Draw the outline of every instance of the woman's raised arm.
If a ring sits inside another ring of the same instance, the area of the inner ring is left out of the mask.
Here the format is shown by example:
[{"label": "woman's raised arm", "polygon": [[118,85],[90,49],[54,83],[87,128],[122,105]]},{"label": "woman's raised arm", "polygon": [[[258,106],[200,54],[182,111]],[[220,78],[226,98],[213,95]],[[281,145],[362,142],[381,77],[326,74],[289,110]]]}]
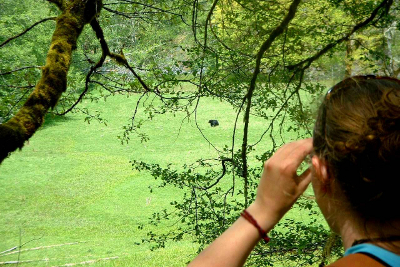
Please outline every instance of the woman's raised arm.
[{"label": "woman's raised arm", "polygon": [[[284,145],[268,160],[264,163],[264,170],[257,191],[257,195],[255,201],[246,210],[256,221],[261,228],[267,233],[276,225],[283,216],[292,206],[307,187],[311,180],[311,173],[309,168],[299,177],[296,172],[301,163],[312,150],[312,139],[304,139]],[[255,245],[260,241],[261,237],[257,228],[244,218],[240,217],[236,222],[219,237],[196,257],[188,266],[192,267],[197,266],[216,266],[220,267],[225,266],[242,266]]]}]

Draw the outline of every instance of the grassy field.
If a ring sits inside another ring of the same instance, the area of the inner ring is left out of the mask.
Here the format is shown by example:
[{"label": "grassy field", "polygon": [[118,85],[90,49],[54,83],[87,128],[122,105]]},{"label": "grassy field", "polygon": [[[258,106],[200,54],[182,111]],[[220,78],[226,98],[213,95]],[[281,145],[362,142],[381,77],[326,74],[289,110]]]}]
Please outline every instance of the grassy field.
[{"label": "grassy field", "polygon": [[[0,167],[0,251],[4,251],[20,244],[25,244],[19,254],[16,250],[0,255],[0,262],[11,261],[33,261],[20,266],[67,266],[67,264],[95,261],[97,266],[183,266],[195,255],[197,247],[189,240],[167,244],[166,248],[151,252],[148,245],[140,243],[148,230],[165,232],[177,226],[170,222],[164,223],[161,230],[146,224],[147,219],[152,213],[169,206],[169,202],[179,197],[182,193],[177,189],[172,187],[158,190],[152,195],[149,191],[149,186],[156,186],[157,182],[147,173],[139,173],[131,169],[130,160],[140,160],[151,163],[158,163],[164,166],[169,163],[178,167],[185,163],[191,163],[199,157],[214,158],[219,154],[202,138],[193,120],[183,122],[180,132],[178,130],[184,116],[168,114],[157,116],[143,126],[141,130],[150,136],[149,142],[143,143],[133,136],[128,144],[123,145],[116,137],[122,133],[122,126],[128,124],[136,102],[137,97],[115,96],[102,103],[83,103],[85,107],[97,109],[108,122],[108,126],[93,121],[89,124],[84,122],[85,114],[70,114],[64,118],[48,116],[44,125],[23,149],[12,154]],[[228,105],[209,99],[200,103],[198,121],[206,136],[219,148],[231,144],[232,127],[235,116],[234,112]],[[252,118],[250,133],[250,141],[256,141],[264,128],[264,122]],[[207,123],[209,119],[219,119],[220,127],[211,128]],[[257,147],[261,150],[269,146],[268,141],[264,141]],[[237,138],[238,146],[242,137],[240,123]],[[303,215],[295,214],[297,219],[306,220]],[[137,229],[140,224],[145,224],[144,230]],[[286,136],[287,141],[297,136]]]}]

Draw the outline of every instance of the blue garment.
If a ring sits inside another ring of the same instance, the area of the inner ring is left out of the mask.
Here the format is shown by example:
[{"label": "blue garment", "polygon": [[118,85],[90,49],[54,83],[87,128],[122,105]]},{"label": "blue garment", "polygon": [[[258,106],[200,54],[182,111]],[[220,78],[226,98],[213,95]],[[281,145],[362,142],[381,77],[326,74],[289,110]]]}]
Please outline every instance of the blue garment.
[{"label": "blue garment", "polygon": [[387,264],[389,266],[396,267],[400,267],[400,255],[398,255],[394,253],[382,248],[371,244],[365,243],[364,244],[360,244],[349,248],[345,253],[344,256],[357,253],[362,253],[371,255],[376,258],[381,260],[382,262]]}]

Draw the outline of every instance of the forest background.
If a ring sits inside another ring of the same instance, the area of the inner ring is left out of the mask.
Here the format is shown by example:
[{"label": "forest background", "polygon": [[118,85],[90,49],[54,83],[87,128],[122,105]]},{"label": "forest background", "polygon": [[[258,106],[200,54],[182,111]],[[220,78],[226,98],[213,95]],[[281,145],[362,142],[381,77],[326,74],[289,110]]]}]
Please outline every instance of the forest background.
[{"label": "forest background", "polygon": [[[0,23],[0,152],[2,160],[18,147],[26,146],[4,160],[0,169],[2,204],[0,255],[7,263],[36,265],[61,265],[74,262],[129,266],[134,262],[140,262],[141,266],[181,266],[228,227],[253,199],[263,162],[280,146],[288,141],[311,136],[316,109],[327,89],[346,76],[362,74],[398,76],[400,72],[399,3],[391,1],[287,1],[173,0],[167,1],[56,1],[17,1],[1,0]],[[341,255],[340,243],[332,237],[313,200],[312,191],[307,191],[294,210],[271,234],[272,240],[267,246],[260,244],[249,259],[248,265],[261,266],[315,265]],[[209,119],[218,119],[220,125],[212,129],[207,123]],[[122,170],[130,174],[115,175]],[[79,161],[86,162],[83,170]],[[145,199],[145,205],[138,204]]]}]

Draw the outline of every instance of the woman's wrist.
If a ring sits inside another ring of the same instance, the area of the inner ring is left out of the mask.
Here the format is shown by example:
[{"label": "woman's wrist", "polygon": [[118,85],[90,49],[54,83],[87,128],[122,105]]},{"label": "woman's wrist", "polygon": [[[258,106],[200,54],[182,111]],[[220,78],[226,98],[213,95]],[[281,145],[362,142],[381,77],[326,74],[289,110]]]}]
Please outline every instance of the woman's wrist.
[{"label": "woman's wrist", "polygon": [[263,206],[256,202],[254,202],[246,209],[252,216],[257,222],[262,229],[267,233],[278,223],[281,217],[281,216],[273,212],[272,210],[267,207]]}]

